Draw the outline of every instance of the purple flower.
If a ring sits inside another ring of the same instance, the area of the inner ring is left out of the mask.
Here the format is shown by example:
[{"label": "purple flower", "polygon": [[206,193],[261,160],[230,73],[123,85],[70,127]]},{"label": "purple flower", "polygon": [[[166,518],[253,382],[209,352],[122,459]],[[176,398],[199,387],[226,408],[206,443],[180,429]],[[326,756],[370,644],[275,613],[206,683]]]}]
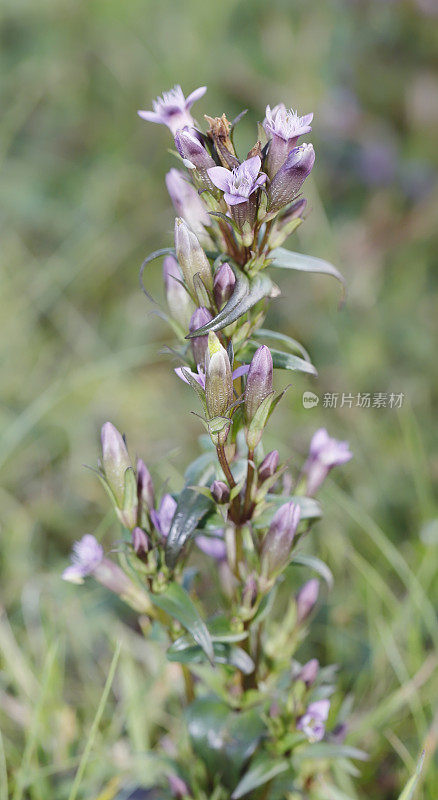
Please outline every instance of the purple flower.
[{"label": "purple flower", "polygon": [[304,466],[303,470],[307,476],[307,495],[314,495],[323,482],[331,469],[336,466],[341,465],[349,461],[353,455],[349,449],[349,445],[347,441],[339,441],[329,436],[326,429],[321,428],[313,435],[310,446],[309,456]]},{"label": "purple flower", "polygon": [[215,480],[211,486],[210,489],[212,496],[216,503],[223,504],[229,502],[230,494],[230,490],[228,486],[223,481],[219,480]]},{"label": "purple flower", "polygon": [[204,226],[211,226],[211,220],[202,202],[198,193],[182,172],[176,168],[172,168],[166,175],[166,186],[175,209],[177,215],[183,218],[194,232],[200,237],[205,237],[205,233]]},{"label": "purple flower", "polygon": [[310,742],[318,742],[323,739],[325,732],[325,724],[328,717],[331,702],[327,699],[312,702],[308,707],[304,715],[300,717],[297,723],[297,729],[301,730]]},{"label": "purple flower", "polygon": [[173,797],[178,798],[182,798],[189,795],[189,789],[187,785],[178,775],[174,774],[170,774],[168,777],[170,787]]},{"label": "purple flower", "polygon": [[292,547],[293,540],[300,520],[301,510],[299,505],[289,502],[281,506],[275,513],[268,531],[263,541],[261,556],[262,571],[268,579],[272,578],[288,564]]},{"label": "purple flower", "polygon": [[305,143],[291,150],[284,163],[275,175],[271,181],[268,192],[268,208],[269,212],[276,212],[292,201],[300,189],[305,180],[312,170],[315,160],[315,156],[313,145],[309,143]]},{"label": "purple flower", "polygon": [[214,275],[213,288],[214,299],[219,310],[228,301],[233,291],[236,281],[234,273],[229,264],[226,262],[219,267]]},{"label": "purple flower", "polygon": [[133,608],[140,613],[151,613],[152,607],[148,595],[140,587],[136,586],[117,564],[104,557],[102,547],[93,535],[86,534],[73,545],[72,564],[64,570],[62,576],[64,580],[77,584],[81,584],[87,575],[91,575],[103,586],[116,594]]},{"label": "purple flower", "polygon": [[94,572],[97,567],[101,564],[104,558],[104,553],[103,548],[94,536],[90,534],[85,534],[79,541],[74,542],[71,560],[72,564],[64,570],[62,576],[64,580],[74,583],[81,584],[86,576]]},{"label": "purple flower", "polygon": [[226,545],[223,536],[223,530],[218,529],[213,536],[198,535],[195,540],[197,545],[202,552],[218,561],[223,561],[226,557]]},{"label": "purple flower", "polygon": [[205,94],[207,87],[200,87],[192,92],[187,98],[185,98],[180,85],[176,85],[172,90],[163,93],[163,97],[158,97],[153,102],[153,111],[148,111],[140,110],[137,112],[140,117],[148,121],[166,125],[172,132],[174,136],[178,130],[187,126],[194,126],[194,121],[190,113],[190,109],[193,104]]},{"label": "purple flower", "polygon": [[[208,338],[207,334],[202,336],[196,337],[190,339],[191,346],[196,365],[201,365],[204,369],[206,351],[208,346]],[[195,310],[191,318],[188,331],[192,333],[212,320],[212,316],[209,310],[205,307],[202,306]]]},{"label": "purple flower", "polygon": [[187,127],[177,131],[175,137],[175,144],[179,153],[184,160],[186,166],[190,169],[195,168],[202,172],[216,165],[213,159],[208,152],[199,137],[195,129]]},{"label": "purple flower", "polygon": [[312,130],[310,123],[313,121],[313,112],[300,117],[297,112],[291,109],[287,109],[284,103],[280,103],[271,109],[269,105],[266,108],[266,114],[263,126],[268,135],[277,136],[288,142],[293,141]]},{"label": "purple flower", "polygon": [[258,473],[259,481],[262,482],[273,476],[277,469],[279,461],[279,453],[276,449],[267,454],[260,465],[258,469]]},{"label": "purple flower", "polygon": [[215,186],[224,192],[224,198],[228,205],[231,206],[246,202],[257,188],[265,183],[267,176],[263,173],[259,174],[261,166],[261,160],[259,156],[255,156],[243,162],[231,171],[223,167],[218,166],[208,169],[208,174]]},{"label": "purple flower", "polygon": [[142,557],[146,555],[148,551],[149,547],[149,543],[147,535],[143,529],[137,526],[133,529],[132,536],[132,545],[135,552],[137,556]]},{"label": "purple flower", "polygon": [[154,508],[154,488],[152,479],[148,469],[142,459],[138,459],[137,464],[137,492],[139,500],[142,500],[145,506],[149,509]]},{"label": "purple flower", "polygon": [[311,131],[310,123],[313,118],[313,114],[309,114],[302,117],[298,116],[297,111],[287,110],[284,104],[282,103],[271,109],[269,105],[266,109],[266,116],[263,125],[267,134],[270,139],[268,154],[266,159],[265,168],[270,178],[272,179],[286,160],[289,154],[296,144],[299,137]]},{"label": "purple flower", "polygon": [[159,532],[165,539],[168,535],[175,512],[177,504],[176,500],[168,493],[163,496],[158,510],[151,510],[151,518],[154,525],[158,532]]},{"label": "purple flower", "polygon": [[319,582],[316,578],[312,578],[303,585],[298,592],[296,597],[297,613],[297,623],[300,624],[304,622],[311,613],[317,601],[319,592]]},{"label": "purple flower", "polygon": [[308,688],[314,683],[318,674],[319,668],[319,663],[318,659],[314,658],[303,665],[298,675],[298,679],[304,682]]},{"label": "purple flower", "polygon": [[272,357],[269,348],[265,345],[261,345],[255,352],[252,358],[249,369],[245,391],[245,413],[248,423],[250,423],[264,399],[272,392],[273,366]]}]

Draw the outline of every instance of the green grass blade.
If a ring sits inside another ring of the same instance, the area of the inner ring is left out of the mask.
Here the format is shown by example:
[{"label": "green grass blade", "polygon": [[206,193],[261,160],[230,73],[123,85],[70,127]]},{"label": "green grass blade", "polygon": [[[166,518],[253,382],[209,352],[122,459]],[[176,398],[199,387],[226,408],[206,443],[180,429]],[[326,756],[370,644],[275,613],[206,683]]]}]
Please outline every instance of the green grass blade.
[{"label": "green grass blade", "polygon": [[71,790],[69,796],[69,800],[76,800],[77,795],[96,737],[100,723],[108,698],[114,678],[121,650],[121,642],[118,642],[110,667],[104,688],[90,731],[87,742],[80,761]]}]

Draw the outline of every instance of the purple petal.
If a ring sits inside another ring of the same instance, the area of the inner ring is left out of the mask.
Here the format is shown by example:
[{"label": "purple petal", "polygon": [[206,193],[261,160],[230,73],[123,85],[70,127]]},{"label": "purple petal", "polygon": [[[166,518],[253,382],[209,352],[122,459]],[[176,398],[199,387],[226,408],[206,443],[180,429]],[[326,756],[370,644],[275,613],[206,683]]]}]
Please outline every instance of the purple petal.
[{"label": "purple petal", "polygon": [[207,86],[202,86],[190,93],[186,99],[185,104],[186,110],[190,109],[194,102],[198,100],[205,94],[207,90]]},{"label": "purple petal", "polygon": [[234,205],[240,204],[246,202],[248,202],[248,197],[230,194],[227,192],[224,193],[224,198],[227,203],[229,206]]},{"label": "purple petal", "polygon": [[160,114],[157,114],[156,112],[144,110],[138,110],[137,113],[142,119],[159,124],[165,124]]},{"label": "purple petal", "polygon": [[249,364],[244,364],[239,367],[235,370],[233,371],[232,375],[232,379],[234,380],[248,373],[250,366]]},{"label": "purple petal", "polygon": [[225,168],[220,166],[215,166],[217,167],[212,167],[207,170],[207,173],[214,185],[222,191],[226,192],[229,187],[232,174],[230,171]]},{"label": "purple petal", "polygon": [[217,560],[223,560],[226,556],[226,545],[222,538],[199,535],[196,538],[196,543],[200,550],[209,556]]},{"label": "purple petal", "polygon": [[[196,373],[186,367],[183,368],[190,374],[198,383],[202,388],[205,388],[205,377],[203,373]],[[182,367],[179,367],[174,369],[174,370],[178,377],[182,380],[187,384],[189,384],[189,382],[185,376]]]},{"label": "purple petal", "polygon": [[254,180],[255,180],[260,170],[261,166],[261,158],[258,156],[254,156],[244,161],[241,166],[245,165],[245,166],[252,176]]}]

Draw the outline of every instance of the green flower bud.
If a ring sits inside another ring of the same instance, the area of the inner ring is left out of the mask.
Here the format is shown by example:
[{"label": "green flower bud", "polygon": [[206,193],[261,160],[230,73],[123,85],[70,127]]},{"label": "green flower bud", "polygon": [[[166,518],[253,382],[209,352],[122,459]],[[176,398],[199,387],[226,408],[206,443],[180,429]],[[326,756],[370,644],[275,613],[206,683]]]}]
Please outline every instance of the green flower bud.
[{"label": "green flower bud", "polygon": [[195,288],[193,280],[195,275],[198,274],[207,290],[211,291],[213,287],[213,280],[209,262],[196,236],[181,218],[175,219],[175,246],[177,258],[181,268],[187,285],[192,295],[196,296]]},{"label": "green flower bud", "polygon": [[215,333],[209,331],[208,338],[208,347],[206,355],[206,376],[205,391],[208,415],[210,419],[218,417],[224,416],[233,402],[233,386],[230,361],[227,352],[221,344]]}]

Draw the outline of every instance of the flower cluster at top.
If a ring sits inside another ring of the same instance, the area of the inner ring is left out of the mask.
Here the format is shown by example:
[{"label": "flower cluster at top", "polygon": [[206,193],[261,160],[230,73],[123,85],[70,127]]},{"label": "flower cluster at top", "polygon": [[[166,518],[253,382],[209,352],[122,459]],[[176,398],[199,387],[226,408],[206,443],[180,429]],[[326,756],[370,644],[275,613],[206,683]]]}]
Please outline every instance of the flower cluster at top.
[{"label": "flower cluster at top", "polygon": [[312,113],[301,117],[282,103],[272,108],[267,105],[265,118],[259,132],[260,137],[243,160],[238,158],[233,141],[235,123],[230,123],[224,115],[216,118],[206,117],[209,127],[205,134],[196,124],[191,114],[192,103],[205,94],[206,86],[193,91],[186,100],[179,85],[153,102],[153,111],[138,111],[143,119],[166,125],[173,134],[177,151],[186,169],[186,174],[175,168],[168,173],[166,183],[177,213],[204,244],[215,244],[249,272],[256,271],[263,266],[270,249],[279,246],[299,223],[307,203],[298,197],[301,187],[312,169],[315,159],[313,146],[309,143],[299,143],[299,138],[311,131]]}]

